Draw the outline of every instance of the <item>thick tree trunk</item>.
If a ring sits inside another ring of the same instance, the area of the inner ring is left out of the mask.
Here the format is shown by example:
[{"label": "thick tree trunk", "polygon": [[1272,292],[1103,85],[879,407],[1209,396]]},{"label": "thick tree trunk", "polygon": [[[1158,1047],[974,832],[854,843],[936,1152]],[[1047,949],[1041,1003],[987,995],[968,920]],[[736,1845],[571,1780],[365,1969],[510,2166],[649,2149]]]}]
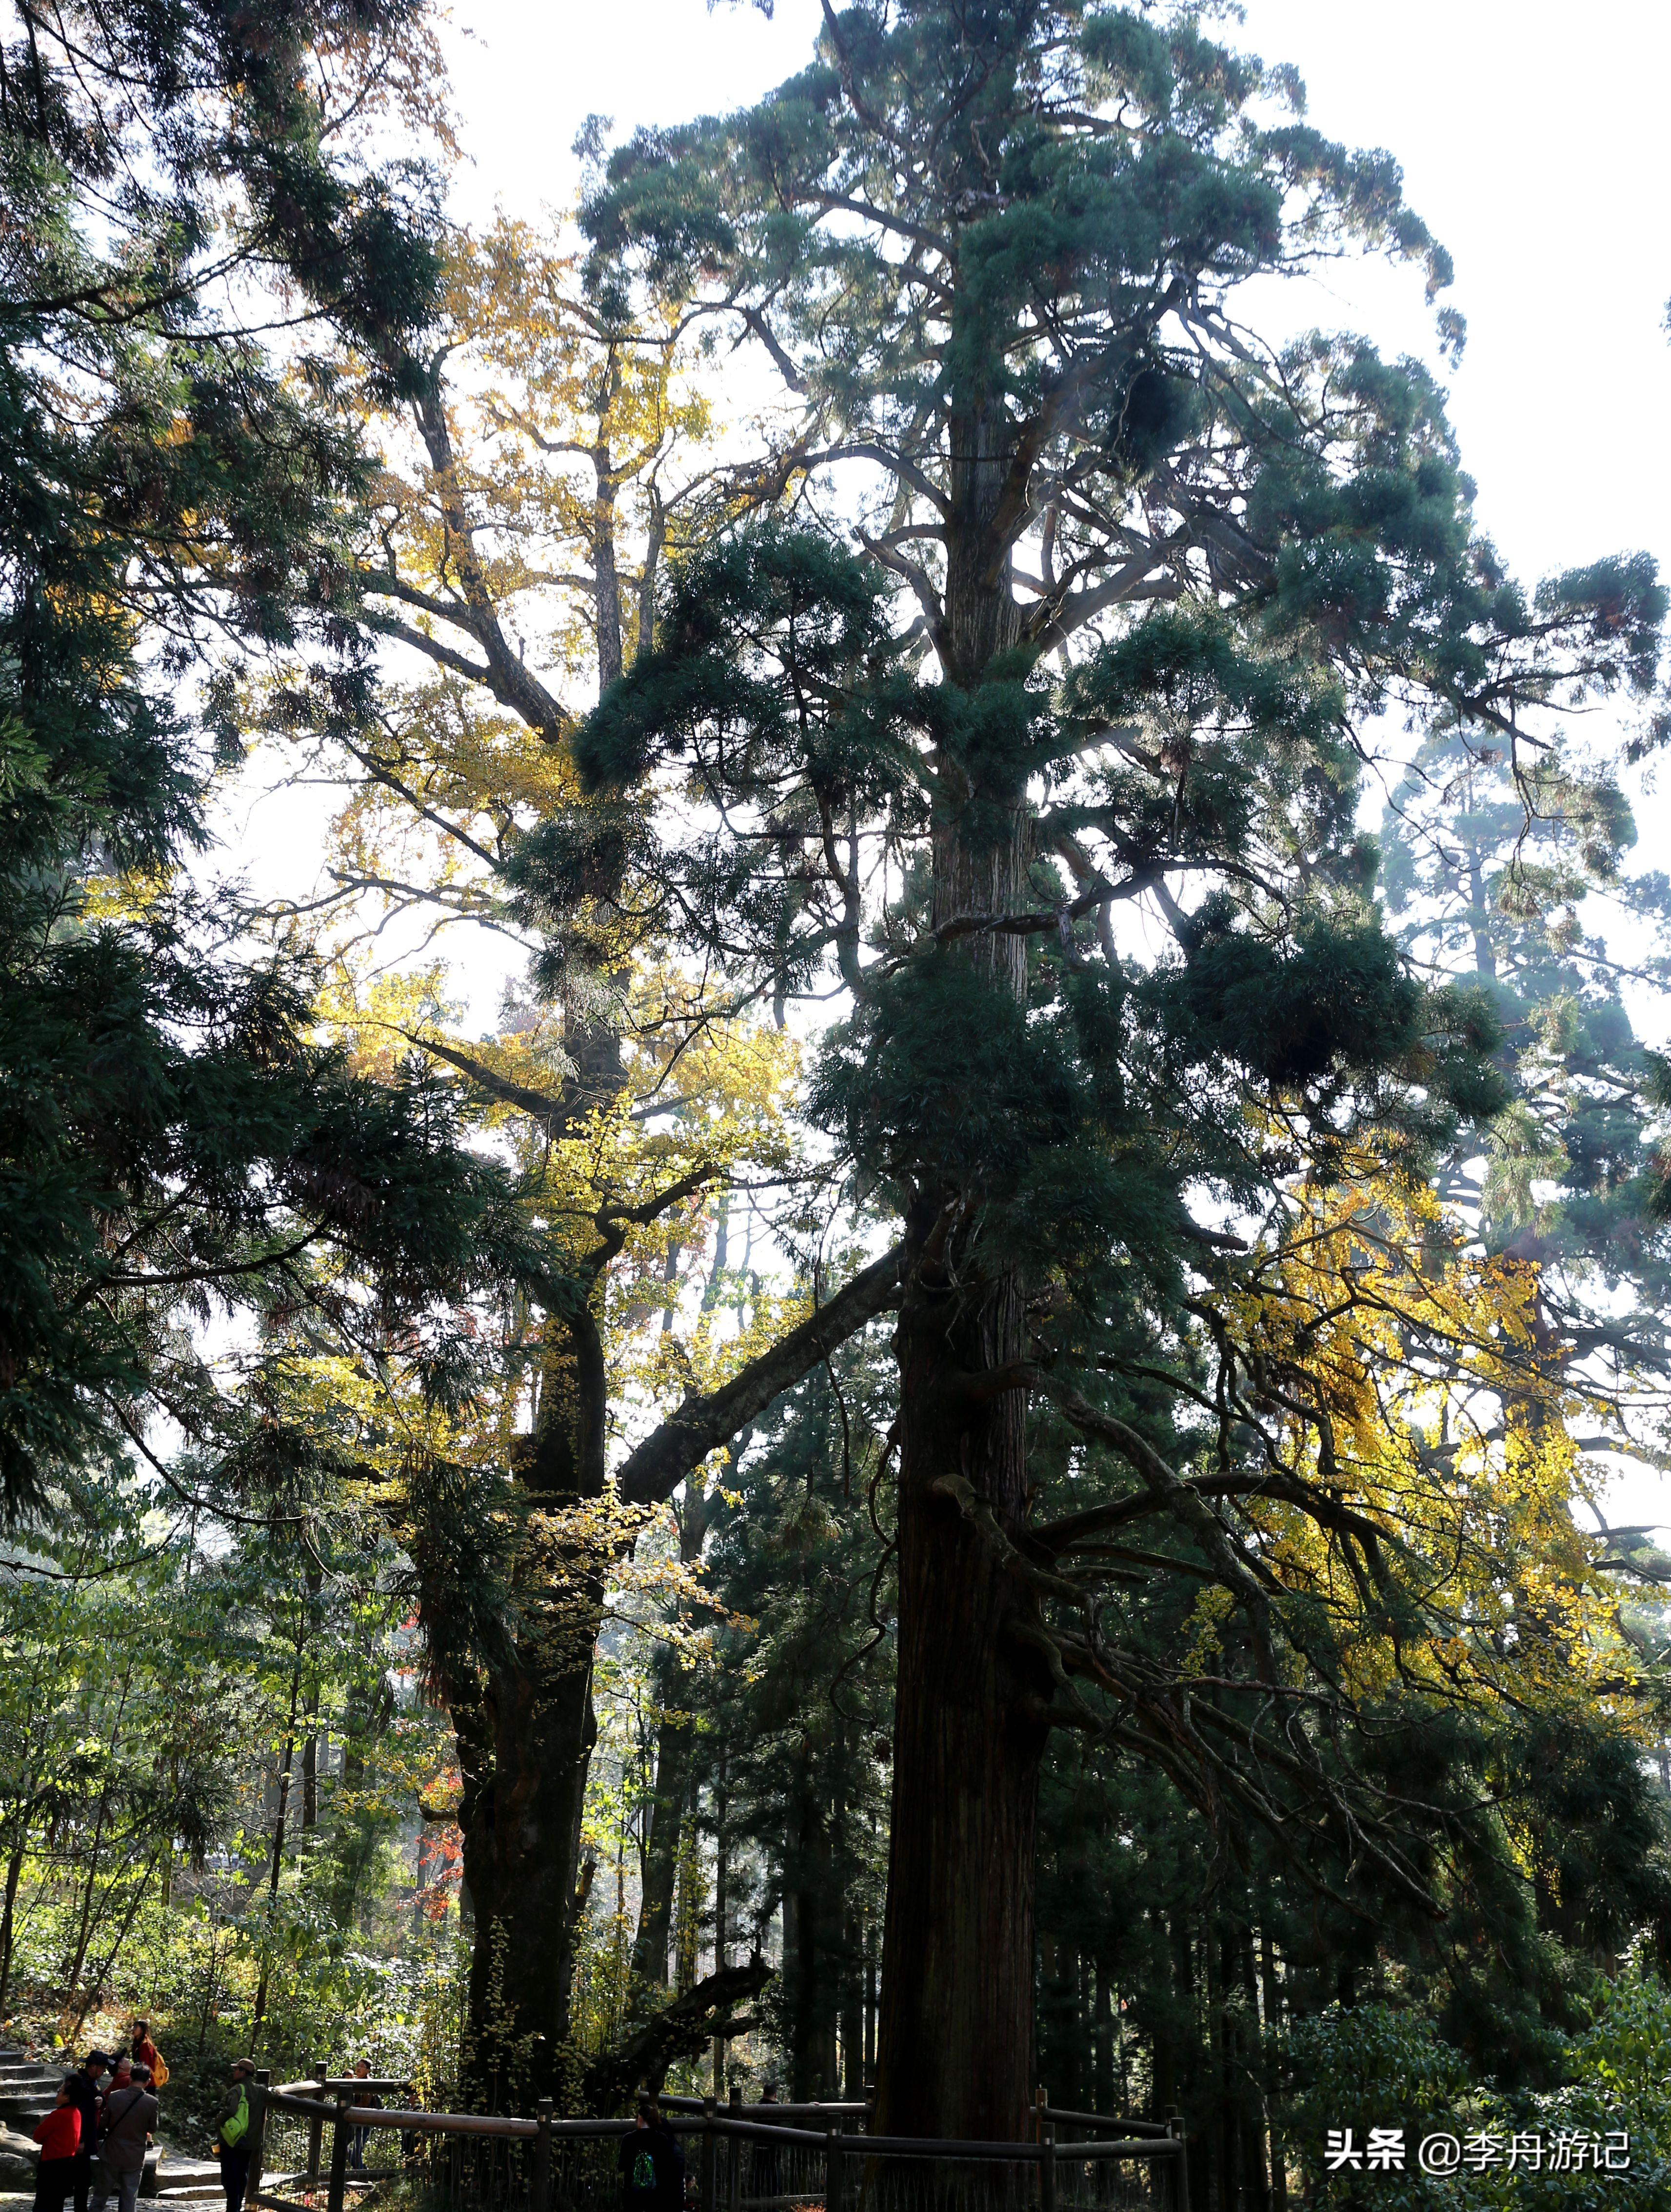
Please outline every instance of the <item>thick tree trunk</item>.
[{"label": "thick tree trunk", "polygon": [[573,1952],[574,1872],[586,1773],[596,1729],[591,1695],[592,1654],[589,1645],[580,1663],[550,1669],[534,1664],[498,1673],[491,1686],[489,1724],[477,1741],[489,1755],[478,1782],[467,1779],[462,1830],[464,1865],[476,1917],[469,1986],[469,2040],[465,2069],[469,2100],[476,2109],[526,2111],[528,2098],[548,2094],[558,2048],[566,2035]]},{"label": "thick tree trunk", "polygon": [[[898,1501],[898,1680],[877,2080],[877,2130],[903,2135],[1018,2139],[1033,2093],[1036,1802],[1050,1680],[1041,1660],[1015,1637],[1032,1605],[975,1515],[983,1509],[1003,1532],[1023,1522],[1028,1501],[1024,1396],[972,1395],[967,1378],[1026,1357],[1024,1288],[1012,1273],[983,1275],[975,1236],[981,1193],[924,1188],[908,1232],[908,1259],[896,1340],[901,1403]],[[1024,901],[1030,830],[1024,790],[975,785],[971,764],[947,752],[938,758],[933,922],[999,989],[1024,995],[1024,940],[999,931],[967,928],[970,918],[1015,912]],[[1018,633],[1005,555],[992,538],[1007,463],[1008,435],[997,406],[980,404],[954,421],[943,654],[950,679],[969,690]]]},{"label": "thick tree trunk", "polygon": [[978,1404],[957,1379],[1023,1356],[1021,1297],[1007,1277],[968,1306],[944,1271],[927,1265],[914,1271],[899,1330],[902,1430],[899,1505],[899,1666],[893,1765],[893,1801],[878,2054],[878,2132],[1012,2140],[1022,2130],[1033,2076],[1034,1853],[1038,1771],[1044,1741],[1039,1662],[1011,1641],[1025,1600],[981,1530],[939,1486],[944,1476],[962,1476],[1003,1524],[1018,1522],[1025,1506],[1024,1403],[1017,1393]]},{"label": "thick tree trunk", "polygon": [[[517,1572],[522,1609],[513,1658],[491,1670],[479,1698],[451,1698],[464,1786],[459,1811],[464,1873],[475,1912],[465,2075],[469,2099],[481,2110],[527,2110],[526,2098],[548,2094],[558,2048],[567,2034],[574,1927],[574,1886],[586,1784],[596,1728],[592,1696],[593,1655],[602,1604],[601,1562],[566,1553],[560,1538],[541,1537],[537,1522]],[[601,1341],[589,1310],[550,1320],[536,1431],[520,1474],[535,1511],[550,1514],[603,1492],[605,1382]]]}]

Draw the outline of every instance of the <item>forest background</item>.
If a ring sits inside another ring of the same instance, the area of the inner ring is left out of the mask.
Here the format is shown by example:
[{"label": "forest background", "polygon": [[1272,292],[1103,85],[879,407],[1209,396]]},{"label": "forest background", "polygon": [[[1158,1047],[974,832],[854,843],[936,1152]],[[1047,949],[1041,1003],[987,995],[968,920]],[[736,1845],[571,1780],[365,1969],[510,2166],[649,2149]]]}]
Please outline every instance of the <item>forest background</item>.
[{"label": "forest background", "polygon": [[[599,2100],[647,2062],[695,2084],[712,2066],[711,2029],[733,2078],[849,2093],[872,2076],[879,2033],[897,1601],[887,1484],[896,1391],[884,1328],[798,1339],[882,1249],[861,1186],[835,1180],[800,1084],[831,1005],[715,1019],[700,946],[561,912],[515,849],[578,802],[568,744],[578,719],[649,642],[657,592],[675,589],[757,491],[742,465],[781,437],[785,399],[759,362],[679,351],[664,298],[616,342],[568,209],[598,184],[600,139],[566,170],[550,151],[579,131],[495,120],[524,33],[485,21],[493,94],[459,25],[439,33],[403,9],[362,47],[331,12],[298,14],[349,81],[380,88],[359,160],[396,165],[416,148],[447,178],[456,230],[414,181],[402,211],[434,260],[391,306],[313,237],[254,257],[218,301],[214,345],[149,304],[131,325],[158,350],[247,348],[240,371],[285,416],[301,461],[272,489],[242,452],[223,457],[237,527],[192,540],[215,500],[201,483],[133,523],[122,617],[100,652],[176,686],[184,720],[219,750],[205,792],[216,841],[191,858],[114,828],[100,790],[58,841],[52,911],[35,949],[89,941],[89,917],[227,963],[221,1001],[155,1009],[161,1032],[212,1034],[243,1073],[283,1065],[284,1109],[340,1147],[298,1181],[293,1134],[216,1171],[252,1177],[276,1212],[314,1204],[305,1239],[221,1191],[171,1304],[148,1284],[144,1382],[26,1348],[122,1413],[120,1455],[31,1407],[8,1488],[19,1516],[1,1601],[6,1660],[0,2008],[18,2033],[82,2042],[142,2006],[158,2025],[187,2116],[201,2100],[197,2059],[292,2063],[344,2043],[457,2095],[480,2066],[484,2025],[503,2015],[495,2087]],[[1656,1521],[1663,1358],[1656,1193],[1666,898],[1650,757],[1626,768],[1652,705],[1609,699],[1539,785],[1528,842],[1523,788],[1443,720],[1406,732],[1389,717],[1354,825],[1382,838],[1382,896],[1415,957],[1502,984],[1517,1018],[1492,1048],[1511,1095],[1441,1150],[1432,1188],[1498,1253],[1534,1254],[1553,1290],[1550,1326],[1611,1364],[1566,1428],[1587,1441],[1594,1476],[1565,1469],[1583,1535],[1514,1523],[1586,1651],[1583,1697],[1542,1706],[1507,1668],[1492,1691],[1509,1747],[1461,1760],[1505,1809],[1499,1860],[1458,1876],[1441,1939],[1322,1892],[1145,1753],[1058,1733],[1044,1761],[1036,1942],[1037,2071],[1067,2104],[1182,2107],[1209,2150],[1202,2200],[1279,2200],[1318,2127],[1353,2108],[1371,2048],[1412,2096],[1581,2099],[1634,2035],[1644,2084],[1668,2034],[1654,1969],[1668,1906]],[[1585,466],[1588,427],[1622,410],[1650,421],[1666,286],[1620,221],[1583,214],[1582,158],[1548,161],[1588,265],[1619,252],[1632,283],[1589,281],[1632,325],[1571,349],[1575,385],[1539,381],[1564,348],[1482,316],[1465,258],[1458,293],[1474,323],[1461,367],[1443,366],[1480,510],[1516,567],[1568,568],[1644,538],[1662,508],[1641,466]],[[539,1972],[571,1988],[557,2055],[506,1981],[461,1881],[483,1737],[540,1770],[551,1747],[505,1735],[491,1686],[528,1678],[549,1715],[575,1672],[578,1638],[597,1735],[580,1802],[542,1807]],[[515,70],[616,108],[608,143],[764,90],[800,64],[817,25],[692,12],[641,102],[574,61]],[[1322,316],[1442,365],[1418,277],[1377,263],[1333,266],[1281,337]],[[758,1373],[750,1401],[677,1478],[616,1495],[585,1471],[602,1450],[638,1467],[684,1405]],[[1313,82],[1313,112],[1334,133],[1407,153],[1400,126],[1358,128],[1326,45],[1254,17],[1235,41],[1291,57]],[[526,1471],[543,1392],[587,1407],[509,1550],[493,1470]],[[552,1348],[551,1249],[529,1256],[531,1219],[598,1288],[571,1340]],[[1210,1673],[1223,1610],[1191,1606],[1144,1633],[1179,1639],[1186,1680]],[[400,1237],[368,1230],[351,1186],[374,1147],[410,1218]],[[110,319],[58,357],[133,409]],[[26,414],[37,346],[72,286],[14,303]],[[546,148],[538,182],[457,165],[493,139]],[[218,171],[236,205],[204,214],[204,237],[260,203],[235,147]],[[1496,1955],[1460,1960],[1471,1913],[1508,1913]],[[8,66],[14,142],[52,136]],[[1546,270],[1562,239],[1540,215],[1509,226]],[[161,408],[207,414],[201,357]],[[365,1085],[399,1096],[409,1118],[369,1130]],[[1519,465],[1479,458],[1495,414]],[[588,1401],[568,1370],[599,1360],[605,1397]],[[1142,966],[1159,941],[1121,932],[1120,954]],[[1410,196],[1448,245],[1443,196]],[[1601,483],[1615,505],[1587,508],[1578,487]]]}]

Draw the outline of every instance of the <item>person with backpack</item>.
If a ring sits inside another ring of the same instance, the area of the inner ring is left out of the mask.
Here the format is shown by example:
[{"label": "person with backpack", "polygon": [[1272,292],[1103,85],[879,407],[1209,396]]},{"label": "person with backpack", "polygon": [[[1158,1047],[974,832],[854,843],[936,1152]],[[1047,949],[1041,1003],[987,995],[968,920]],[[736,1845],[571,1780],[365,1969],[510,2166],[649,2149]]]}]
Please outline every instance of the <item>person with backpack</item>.
[{"label": "person with backpack", "polygon": [[623,2188],[622,2212],[684,2212],[685,2160],[681,2147],[663,2122],[658,2100],[647,2096],[640,2102],[635,2130],[623,2138],[617,2162]]},{"label": "person with backpack", "polygon": [[[751,2144],[751,2195],[772,2203],[782,2195],[782,2147],[775,2142],[757,2141]],[[762,2092],[762,2108],[775,2106],[779,2101],[779,2087],[775,2080],[767,2080]],[[781,2124],[763,2110],[764,2124]]]},{"label": "person with backpack", "polygon": [[74,2191],[82,2129],[76,2075],[66,2075],[58,2089],[54,2107],[33,2130],[33,2139],[41,2146],[33,2212],[63,2212],[65,2197]]},{"label": "person with backpack", "polygon": [[255,2071],[254,2059],[241,2057],[234,2062],[229,2090],[217,2124],[215,2149],[220,2163],[227,2212],[240,2212],[246,2185],[251,2151],[248,2084]]},{"label": "person with backpack", "polygon": [[131,2051],[132,2063],[149,2069],[151,2093],[160,2093],[169,2079],[168,2069],[149,2033],[149,2021],[137,2018],[133,2025]]},{"label": "person with backpack", "polygon": [[118,2064],[115,2082],[106,2096],[100,2118],[99,2153],[92,2197],[92,2212],[102,2212],[112,2190],[118,2197],[118,2212],[135,2212],[150,2132],[158,2117],[159,2101],[150,2091],[149,2067],[131,2064],[125,2059]]}]

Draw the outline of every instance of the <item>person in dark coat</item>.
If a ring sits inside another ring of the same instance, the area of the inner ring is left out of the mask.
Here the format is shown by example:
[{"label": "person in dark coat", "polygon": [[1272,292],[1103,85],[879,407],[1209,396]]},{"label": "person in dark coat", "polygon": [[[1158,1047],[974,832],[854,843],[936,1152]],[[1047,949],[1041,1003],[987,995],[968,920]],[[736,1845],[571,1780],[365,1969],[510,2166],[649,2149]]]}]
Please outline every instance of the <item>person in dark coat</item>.
[{"label": "person in dark coat", "polygon": [[108,2067],[107,2057],[100,2051],[88,2052],[78,2069],[66,2079],[72,2085],[70,2094],[79,2117],[78,2146],[75,2154],[73,2184],[75,2212],[88,2212],[91,2179],[91,2161],[96,2135],[100,2097],[99,2085]]},{"label": "person in dark coat", "polygon": [[[350,2130],[349,2168],[357,2171],[364,2170],[366,2144],[372,2131],[369,2126],[356,2126]],[[380,2096],[369,2089],[356,2087],[352,2090],[355,2106],[362,2109],[381,2109],[383,2100]],[[353,2075],[355,2084],[363,2083],[369,2078],[369,2060],[362,2056],[354,2062]]]},{"label": "person in dark coat", "polygon": [[[775,2200],[782,2194],[782,2146],[775,2142],[756,2142],[750,2145],[751,2196],[764,2200]],[[778,2104],[779,2095],[777,2081],[768,2080],[763,2087],[761,2119],[764,2124],[783,2124],[763,2108]]]},{"label": "person in dark coat", "polygon": [[146,2148],[159,2113],[158,2101],[149,2090],[149,2069],[142,2064],[127,2067],[125,2062],[118,2067],[115,2084],[104,2099],[100,2118],[100,2136],[92,2200],[93,2212],[103,2212],[109,2195],[115,2194],[120,2212],[134,2212],[144,2168]]},{"label": "person in dark coat", "polygon": [[635,2130],[623,2138],[617,2165],[622,2179],[622,2212],[684,2212],[685,2188],[685,2161],[683,2150],[664,2123],[658,2101],[652,2097],[641,2101]]}]

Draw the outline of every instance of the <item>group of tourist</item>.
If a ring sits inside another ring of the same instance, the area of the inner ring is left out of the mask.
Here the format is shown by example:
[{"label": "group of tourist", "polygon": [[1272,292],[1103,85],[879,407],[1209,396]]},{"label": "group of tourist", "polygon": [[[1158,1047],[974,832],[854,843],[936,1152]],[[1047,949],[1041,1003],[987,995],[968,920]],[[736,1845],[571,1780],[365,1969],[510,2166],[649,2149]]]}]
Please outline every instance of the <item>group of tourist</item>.
[{"label": "group of tourist", "polygon": [[[117,2212],[135,2212],[148,2148],[160,2109],[156,2090],[168,2077],[144,2021],[136,2021],[131,2050],[112,2057],[94,2051],[60,2082],[54,2107],[33,2132],[41,2151],[33,2212],[61,2212],[72,2197],[75,2212],[103,2212],[114,2195]],[[623,2212],[684,2212],[684,2154],[663,2119],[659,2099],[648,2094],[640,2103],[635,2128],[621,2142],[618,2160]],[[214,2141],[228,2212],[242,2212],[252,2148],[249,2086],[256,2070],[252,2058],[234,2059]],[[355,2063],[354,2077],[368,2084],[354,2100],[362,2110],[381,2105],[368,2085],[369,2063],[362,2057]],[[348,2162],[362,2169],[368,2127],[353,2129]],[[757,2163],[769,2169],[767,2193],[776,2194],[776,2145],[764,2147]],[[767,2085],[766,2101],[776,2102],[776,2084]]]},{"label": "group of tourist", "polygon": [[40,2149],[34,2212],[62,2212],[66,2198],[73,2197],[76,2212],[102,2212],[112,2195],[119,2212],[134,2212],[148,2145],[160,2108],[156,2090],[168,2077],[144,2020],[134,2024],[131,2049],[112,2057],[95,2051],[61,2081],[54,2107],[33,2132]]},{"label": "group of tourist", "polygon": [[[167,2081],[167,2070],[150,2038],[147,2021],[135,2022],[131,2050],[112,2058],[100,2051],[90,2052],[59,2085],[55,2106],[33,2133],[41,2150],[33,2212],[64,2212],[66,2201],[73,2198],[74,2212],[104,2212],[111,2197],[117,2197],[116,2212],[135,2212],[147,2151],[160,2108],[156,2090]],[[240,2057],[232,2063],[228,2088],[217,2120],[214,2147],[223,2183],[227,2212],[240,2212],[246,2193],[252,2147],[249,2087],[256,2071],[253,2058]],[[368,2128],[354,2130],[349,2163],[361,2168]],[[381,2100],[368,2089],[356,2098],[361,2106],[377,2106]],[[370,2063],[362,2057],[354,2064],[355,2080],[367,2080]]]}]

